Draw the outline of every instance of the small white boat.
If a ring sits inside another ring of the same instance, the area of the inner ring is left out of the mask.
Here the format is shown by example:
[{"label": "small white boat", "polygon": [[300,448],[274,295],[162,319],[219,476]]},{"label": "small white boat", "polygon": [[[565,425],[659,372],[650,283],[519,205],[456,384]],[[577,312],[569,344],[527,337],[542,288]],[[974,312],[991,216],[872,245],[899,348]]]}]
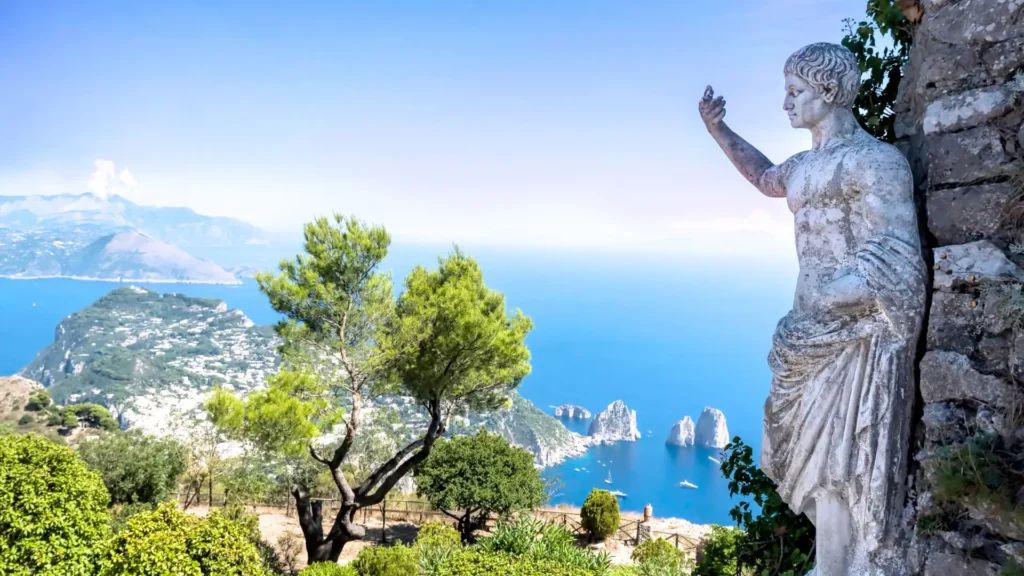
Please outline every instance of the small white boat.
[{"label": "small white boat", "polygon": [[615,496],[624,498],[628,495],[618,490],[614,490],[609,492],[611,494]]},{"label": "small white boat", "polygon": [[575,472],[579,472],[580,470],[579,468],[575,468],[574,470]]},{"label": "small white boat", "polygon": [[608,484],[612,484],[612,479],[610,471],[609,472],[608,477],[603,481]]},{"label": "small white boat", "polygon": [[688,481],[684,480],[685,481],[680,482],[679,486],[683,488],[697,489],[699,487],[698,486]]},{"label": "small white boat", "polygon": [[709,456],[708,459],[713,462],[717,464],[721,465],[721,464],[720,460],[717,459]]}]

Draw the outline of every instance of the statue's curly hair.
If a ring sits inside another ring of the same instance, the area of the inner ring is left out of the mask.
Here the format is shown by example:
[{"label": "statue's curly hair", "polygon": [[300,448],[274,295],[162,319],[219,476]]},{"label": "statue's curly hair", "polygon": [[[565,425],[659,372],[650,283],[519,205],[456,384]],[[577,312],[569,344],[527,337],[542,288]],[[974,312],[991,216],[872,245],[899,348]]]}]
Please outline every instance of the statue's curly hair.
[{"label": "statue's curly hair", "polygon": [[784,67],[784,73],[796,75],[811,84],[817,90],[821,91],[829,81],[834,81],[838,88],[835,102],[837,106],[848,107],[852,106],[858,93],[862,74],[854,54],[842,45],[822,42],[808,45],[794,52],[787,60]]}]

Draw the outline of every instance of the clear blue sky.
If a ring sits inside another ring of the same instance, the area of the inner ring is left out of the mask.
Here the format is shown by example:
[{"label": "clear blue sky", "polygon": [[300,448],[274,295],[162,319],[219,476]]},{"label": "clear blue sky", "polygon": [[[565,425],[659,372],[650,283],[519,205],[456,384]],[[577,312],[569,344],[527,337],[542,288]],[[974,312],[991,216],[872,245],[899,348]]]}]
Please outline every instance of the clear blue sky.
[{"label": "clear blue sky", "polygon": [[63,2],[0,0],[0,194],[84,193],[97,160],[113,161],[117,175],[129,169],[131,188],[116,178],[94,180],[93,188],[119,193],[146,204],[186,205],[204,213],[235,216],[275,230],[294,230],[313,215],[339,211],[387,225],[398,240],[650,250],[792,253],[788,213],[782,201],[761,198],[734,171],[706,133],[695,107],[707,83],[728,99],[728,123],[777,161],[809,146],[809,134],[790,129],[782,110],[782,62],[804,43],[840,40],[843,18],[863,16],[864,0],[607,1],[405,2]]}]

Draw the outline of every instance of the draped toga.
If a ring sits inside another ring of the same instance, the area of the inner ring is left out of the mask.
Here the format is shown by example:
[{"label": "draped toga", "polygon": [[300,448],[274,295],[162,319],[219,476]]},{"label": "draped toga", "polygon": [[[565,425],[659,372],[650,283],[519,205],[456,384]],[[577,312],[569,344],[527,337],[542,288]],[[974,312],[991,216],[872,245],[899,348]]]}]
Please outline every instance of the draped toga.
[{"label": "draped toga", "polygon": [[925,302],[925,269],[918,247],[892,237],[880,235],[867,239],[856,254],[856,272],[865,280],[874,297],[868,308],[846,313],[835,311],[813,314],[791,312],[778,323],[768,361],[773,374],[771,392],[765,404],[761,467],[778,485],[777,490],[794,511],[814,517],[814,496],[822,489],[846,499],[851,512],[864,520],[861,536],[871,550],[885,543],[902,517],[903,480],[908,449],[910,416],[914,398],[914,358]]}]

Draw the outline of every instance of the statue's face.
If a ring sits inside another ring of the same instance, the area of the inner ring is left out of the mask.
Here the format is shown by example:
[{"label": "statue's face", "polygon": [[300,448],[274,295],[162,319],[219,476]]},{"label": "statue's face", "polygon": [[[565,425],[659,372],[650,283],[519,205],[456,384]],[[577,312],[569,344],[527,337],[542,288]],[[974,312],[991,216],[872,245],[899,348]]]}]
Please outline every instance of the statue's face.
[{"label": "statue's face", "polygon": [[826,100],[825,96],[813,86],[803,79],[793,74],[785,74],[786,94],[784,101],[784,109],[788,115],[793,128],[810,128],[816,125],[824,119],[832,108],[832,104]]}]

